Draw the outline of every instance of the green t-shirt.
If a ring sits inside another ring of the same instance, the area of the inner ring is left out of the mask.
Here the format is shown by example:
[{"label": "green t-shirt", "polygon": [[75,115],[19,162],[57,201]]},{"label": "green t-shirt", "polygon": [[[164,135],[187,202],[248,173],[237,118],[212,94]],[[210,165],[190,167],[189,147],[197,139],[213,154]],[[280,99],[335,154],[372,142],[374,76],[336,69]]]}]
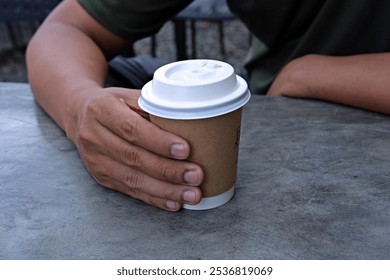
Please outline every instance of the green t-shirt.
[{"label": "green t-shirt", "polygon": [[[324,54],[337,56],[370,53],[386,52],[390,51],[390,1],[369,0],[227,0],[230,8],[246,25],[255,37],[246,66],[251,76],[251,89],[253,93],[264,94],[277,74],[283,66],[294,58],[307,54]],[[173,17],[193,1],[189,0],[78,0],[81,4],[97,21],[117,35],[132,41],[149,36],[159,30],[165,22]]]}]

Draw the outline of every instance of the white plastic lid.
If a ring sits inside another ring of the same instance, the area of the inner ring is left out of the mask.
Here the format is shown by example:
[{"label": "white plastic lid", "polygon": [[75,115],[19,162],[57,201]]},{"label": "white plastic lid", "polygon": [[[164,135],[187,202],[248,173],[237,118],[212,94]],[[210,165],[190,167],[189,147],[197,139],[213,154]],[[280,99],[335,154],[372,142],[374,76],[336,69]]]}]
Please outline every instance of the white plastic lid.
[{"label": "white plastic lid", "polygon": [[213,60],[196,59],[192,60],[180,61],[165,65],[156,70],[152,81],[148,82],[142,89],[142,93],[138,102],[140,107],[145,111],[149,113],[160,117],[174,119],[199,119],[213,117],[225,114],[233,111],[245,105],[250,100],[250,93],[246,81],[235,74],[232,66],[224,62]]}]

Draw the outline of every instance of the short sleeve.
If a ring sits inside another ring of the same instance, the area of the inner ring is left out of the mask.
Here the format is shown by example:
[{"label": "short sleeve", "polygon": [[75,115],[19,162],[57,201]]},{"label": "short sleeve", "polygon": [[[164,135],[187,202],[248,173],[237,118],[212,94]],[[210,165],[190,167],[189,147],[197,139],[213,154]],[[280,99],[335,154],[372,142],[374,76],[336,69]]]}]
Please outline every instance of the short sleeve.
[{"label": "short sleeve", "polygon": [[81,6],[96,20],[106,28],[115,34],[123,38],[134,42],[139,39],[146,37],[158,32],[165,22],[171,19],[179,12],[192,2],[192,0],[167,0],[165,1],[157,0],[94,0],[78,0]]}]

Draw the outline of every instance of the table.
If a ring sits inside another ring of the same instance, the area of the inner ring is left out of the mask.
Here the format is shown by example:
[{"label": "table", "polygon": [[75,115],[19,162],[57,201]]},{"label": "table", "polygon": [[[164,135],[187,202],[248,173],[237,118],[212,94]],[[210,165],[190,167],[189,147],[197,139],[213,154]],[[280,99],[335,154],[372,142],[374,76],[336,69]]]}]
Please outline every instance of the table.
[{"label": "table", "polygon": [[27,84],[0,83],[0,259],[390,259],[390,117],[383,115],[323,102],[279,97],[253,96],[244,111],[237,188],[232,201],[217,209],[202,211],[183,210],[177,213],[166,212],[97,185],[84,168],[76,149],[50,118],[36,105]]}]

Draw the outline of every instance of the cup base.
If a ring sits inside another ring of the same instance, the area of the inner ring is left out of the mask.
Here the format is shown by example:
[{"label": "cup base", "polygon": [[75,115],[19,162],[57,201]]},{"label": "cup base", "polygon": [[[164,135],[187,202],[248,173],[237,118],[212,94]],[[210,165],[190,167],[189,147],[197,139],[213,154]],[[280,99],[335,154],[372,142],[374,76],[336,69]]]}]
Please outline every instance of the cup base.
[{"label": "cup base", "polygon": [[223,193],[216,196],[203,198],[201,200],[198,204],[194,205],[185,204],[183,205],[183,209],[192,210],[206,210],[216,208],[228,202],[233,197],[234,193],[235,186],[233,186],[227,191]]}]

